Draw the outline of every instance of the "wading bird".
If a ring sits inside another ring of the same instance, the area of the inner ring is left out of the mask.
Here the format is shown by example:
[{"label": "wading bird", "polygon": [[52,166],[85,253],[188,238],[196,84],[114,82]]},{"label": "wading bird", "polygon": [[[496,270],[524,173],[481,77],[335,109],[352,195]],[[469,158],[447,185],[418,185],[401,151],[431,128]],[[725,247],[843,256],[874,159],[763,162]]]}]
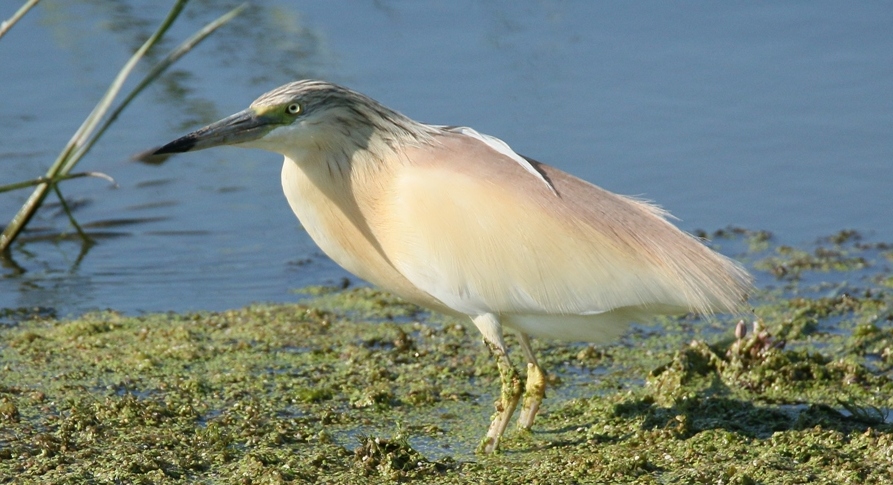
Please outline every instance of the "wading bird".
[{"label": "wading bird", "polygon": [[[470,317],[496,361],[502,384],[496,412],[479,450],[493,453],[523,395],[518,427],[529,430],[545,394],[545,376],[533,353],[528,336],[575,341],[606,342],[622,334],[630,322],[660,314],[732,312],[740,310],[752,281],[743,268],[667,222],[665,212],[646,202],[612,193],[552,167],[515,153],[505,142],[469,128],[421,124],[357,92],[327,82],[306,80],[286,84],[259,97],[249,108],[142,155],[144,161],[158,160],[170,154],[226,145],[263,149],[285,155],[280,179],[288,203],[313,240],[333,260],[357,276],[414,303],[447,314]],[[527,361],[526,387],[508,356],[503,328],[514,330]]]}]

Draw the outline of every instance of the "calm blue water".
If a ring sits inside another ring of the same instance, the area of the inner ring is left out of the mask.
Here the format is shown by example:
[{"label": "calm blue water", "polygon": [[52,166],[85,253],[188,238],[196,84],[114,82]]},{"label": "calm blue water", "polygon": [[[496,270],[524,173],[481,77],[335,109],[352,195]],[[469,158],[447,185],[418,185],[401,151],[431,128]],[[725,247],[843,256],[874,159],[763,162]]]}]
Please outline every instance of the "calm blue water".
[{"label": "calm blue water", "polygon": [[[182,60],[169,75],[140,96],[78,168],[113,175],[119,187],[84,178],[62,185],[80,220],[103,238],[85,253],[78,242],[38,240],[37,235],[72,230],[58,208],[46,207],[0,269],[0,307],[51,307],[61,315],[108,307],[132,314],[151,311],[220,310],[259,301],[293,301],[295,287],[336,282],[346,275],[317,250],[289,211],[279,188],[279,155],[229,148],[183,155],[158,168],[128,162],[129,156],[247,106],[258,94],[299,77],[322,77],[360,90],[422,122],[467,125],[502,138],[520,152],[559,167],[616,192],[644,196],[670,209],[686,230],[741,226],[772,231],[783,241],[799,245],[848,227],[864,231],[874,240],[893,241],[893,34],[893,6],[881,3],[741,3],[520,1],[511,3],[385,1],[340,3],[285,0],[262,2]],[[42,175],[129,55],[165,16],[157,1],[45,0],[0,41],[0,185]],[[193,1],[170,34],[162,53],[237,2]],[[0,193],[0,216],[6,224],[29,193]],[[3,2],[0,17],[8,18],[20,2]]]}]

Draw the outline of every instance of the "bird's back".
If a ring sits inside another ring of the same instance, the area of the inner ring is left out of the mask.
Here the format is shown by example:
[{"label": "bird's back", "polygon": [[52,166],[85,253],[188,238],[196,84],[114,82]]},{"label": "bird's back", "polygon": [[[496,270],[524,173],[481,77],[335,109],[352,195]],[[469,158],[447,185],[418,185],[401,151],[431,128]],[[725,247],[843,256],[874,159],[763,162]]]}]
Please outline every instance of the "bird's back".
[{"label": "bird's back", "polygon": [[577,340],[602,341],[622,331],[627,322],[657,313],[736,311],[750,289],[749,276],[739,265],[709,249],[665,220],[662,210],[644,202],[614,194],[552,167],[508,156],[483,139],[445,128],[427,142],[399,146],[399,155],[358,151],[351,154],[350,169],[327,167],[324,159],[286,160],[282,182],[293,209],[319,246],[338,263],[359,276],[416,303],[442,311],[473,316],[488,313],[503,315],[505,324],[534,335]]},{"label": "bird's back", "polygon": [[738,310],[750,287],[749,276],[738,264],[711,250],[665,220],[663,212],[650,204],[609,192],[552,167],[532,162],[552,187],[482,141],[456,133],[445,133],[431,146],[422,146],[406,151],[407,164],[396,173],[388,195],[390,205],[373,225],[388,228],[380,236],[394,266],[411,282],[458,312],[473,315],[487,312],[506,315],[568,315],[598,319],[691,311],[707,313]]}]

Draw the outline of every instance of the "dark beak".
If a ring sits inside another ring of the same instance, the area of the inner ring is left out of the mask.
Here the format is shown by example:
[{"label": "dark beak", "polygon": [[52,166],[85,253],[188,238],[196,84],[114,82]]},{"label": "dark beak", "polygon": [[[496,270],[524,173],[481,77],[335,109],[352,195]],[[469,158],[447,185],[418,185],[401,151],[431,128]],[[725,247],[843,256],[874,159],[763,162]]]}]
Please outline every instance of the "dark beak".
[{"label": "dark beak", "polygon": [[162,146],[145,151],[134,156],[134,160],[152,164],[161,164],[172,154],[198,150],[225,145],[235,145],[256,140],[264,136],[278,124],[276,119],[268,116],[258,115],[253,109],[249,108],[188,134]]}]

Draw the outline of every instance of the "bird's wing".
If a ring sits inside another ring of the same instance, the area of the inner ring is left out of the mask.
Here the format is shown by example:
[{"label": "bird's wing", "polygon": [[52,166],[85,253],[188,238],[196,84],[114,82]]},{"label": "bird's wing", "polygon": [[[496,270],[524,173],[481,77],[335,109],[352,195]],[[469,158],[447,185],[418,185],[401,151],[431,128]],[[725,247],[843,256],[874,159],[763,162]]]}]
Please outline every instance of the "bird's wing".
[{"label": "bird's wing", "polygon": [[651,309],[656,311],[725,310],[736,308],[749,285],[745,272],[733,262],[713,252],[664,220],[662,211],[642,201],[615,195],[552,167],[525,159],[547,183],[530,173],[528,169],[478,137],[446,131],[433,145],[407,148],[405,164],[393,174],[390,187],[378,202],[388,205],[373,225],[385,229],[377,236],[393,265],[413,284],[459,312],[473,315],[482,313],[586,315],[626,308]]},{"label": "bird's wing", "polygon": [[554,187],[543,175],[532,162],[514,151],[509,145],[502,140],[492,136],[480,133],[470,127],[458,126],[453,127],[439,127],[448,132],[461,134],[474,139],[479,140],[498,153],[514,161],[526,171],[549,187],[552,192],[556,193]]}]

